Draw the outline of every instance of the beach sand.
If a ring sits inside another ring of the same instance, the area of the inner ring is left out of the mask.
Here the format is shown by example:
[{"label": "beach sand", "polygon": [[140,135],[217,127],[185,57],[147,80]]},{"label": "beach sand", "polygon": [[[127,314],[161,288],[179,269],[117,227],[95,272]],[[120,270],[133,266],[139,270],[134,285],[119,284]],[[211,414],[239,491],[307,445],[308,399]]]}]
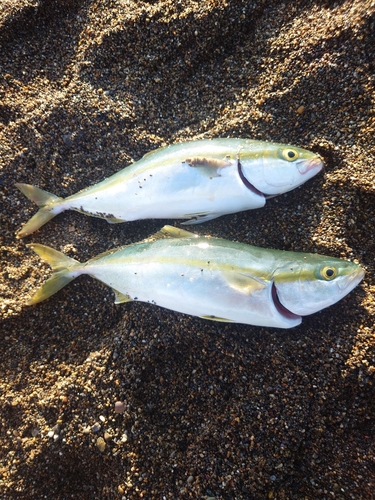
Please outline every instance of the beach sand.
[{"label": "beach sand", "polygon": [[[233,1],[29,0],[5,0],[0,3],[0,253],[1,332],[0,361],[0,499],[223,499],[375,499],[374,429],[375,425],[375,283],[374,279],[375,173],[375,1]],[[325,159],[325,170],[302,187],[268,201],[265,208],[223,217],[193,228],[197,232],[269,248],[313,252],[356,261],[367,271],[364,281],[340,303],[304,319],[300,327],[286,330],[210,322],[141,303],[115,305],[112,290],[83,275],[50,299],[32,308],[24,304],[50,274],[50,269],[25,244],[33,242],[51,246],[83,262],[108,249],[141,240],[168,223],[178,225],[178,221],[141,221],[114,225],[73,212],[64,212],[27,238],[16,240],[15,233],[37,210],[14,186],[16,182],[27,182],[64,197],[101,180],[158,147],[181,141],[215,137],[244,137],[293,144],[315,151]]]}]

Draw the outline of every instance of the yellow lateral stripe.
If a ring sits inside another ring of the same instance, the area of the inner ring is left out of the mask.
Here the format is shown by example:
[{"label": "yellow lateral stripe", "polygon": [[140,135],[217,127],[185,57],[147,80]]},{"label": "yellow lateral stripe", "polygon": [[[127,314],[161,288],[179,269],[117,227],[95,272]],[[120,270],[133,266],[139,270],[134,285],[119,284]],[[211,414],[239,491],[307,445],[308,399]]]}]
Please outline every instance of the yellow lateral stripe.
[{"label": "yellow lateral stripe", "polygon": [[[141,266],[153,263],[164,265],[174,265],[178,264],[199,269],[224,272],[232,272],[264,281],[270,281],[274,277],[272,271],[236,266],[228,263],[197,259],[193,259],[178,257],[173,258],[171,257],[161,256],[155,259],[148,255],[146,256],[126,257],[122,259],[111,259],[110,264],[122,264],[125,266],[128,264],[138,264]],[[277,275],[277,282],[295,281],[301,277],[304,279],[315,279],[310,271],[306,271],[298,274],[292,273],[281,273]],[[87,262],[86,265],[95,262],[95,265],[106,264],[110,263],[104,258],[102,261],[93,259]],[[108,252],[109,256],[112,253]]]},{"label": "yellow lateral stripe", "polygon": [[[138,255],[134,256],[127,256],[122,258],[106,260],[106,255],[102,255],[103,259],[99,258],[94,258],[88,261],[85,265],[89,265],[95,262],[95,265],[120,264],[126,265],[129,264],[138,264],[141,266],[152,263],[164,265],[180,265],[204,270],[219,271],[225,273],[231,272],[263,281],[270,281],[274,279],[276,283],[294,282],[299,280],[304,281],[314,281],[320,279],[316,274],[317,266],[312,266],[305,262],[306,268],[297,263],[298,268],[296,272],[290,271],[278,271],[277,262],[270,265],[276,269],[263,269],[247,267],[242,267],[228,263],[205,259],[195,259],[180,257],[174,257],[162,256],[154,258],[149,254],[144,256]],[[116,252],[116,250],[105,253],[109,256]]]}]

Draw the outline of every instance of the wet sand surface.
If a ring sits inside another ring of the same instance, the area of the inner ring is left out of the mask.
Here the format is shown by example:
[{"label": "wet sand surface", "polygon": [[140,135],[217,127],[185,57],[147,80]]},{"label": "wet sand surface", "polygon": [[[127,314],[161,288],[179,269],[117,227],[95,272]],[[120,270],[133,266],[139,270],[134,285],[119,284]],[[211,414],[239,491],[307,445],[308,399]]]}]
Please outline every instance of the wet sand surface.
[{"label": "wet sand surface", "polygon": [[[375,499],[374,429],[375,425],[374,231],[375,219],[375,91],[375,1],[361,1],[148,1],[4,0],[0,6],[0,151],[1,237],[0,458],[0,498],[5,499],[338,499]],[[64,197],[105,178],[158,147],[180,141],[215,137],[246,137],[298,145],[321,154],[326,170],[297,190],[268,201],[265,208],[226,216],[196,227],[193,231],[269,248],[313,252],[356,261],[367,271],[364,281],[338,304],[303,319],[301,326],[288,330],[209,322],[138,302],[115,306],[113,291],[84,275],[42,304],[30,308],[24,304],[51,272],[25,244],[33,242],[51,246],[83,262],[107,249],[141,240],[172,221],[143,221],[114,225],[73,212],[64,212],[27,238],[16,240],[15,233],[37,210],[13,185],[23,181]]]}]

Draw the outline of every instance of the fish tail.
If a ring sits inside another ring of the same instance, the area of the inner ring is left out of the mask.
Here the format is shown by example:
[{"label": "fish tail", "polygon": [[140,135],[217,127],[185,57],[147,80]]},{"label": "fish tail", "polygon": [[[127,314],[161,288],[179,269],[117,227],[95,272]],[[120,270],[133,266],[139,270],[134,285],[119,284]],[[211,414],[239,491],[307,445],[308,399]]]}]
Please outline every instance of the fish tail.
[{"label": "fish tail", "polygon": [[25,237],[38,229],[61,211],[53,210],[59,202],[61,202],[63,199],[53,194],[31,185],[22,183],[16,183],[15,186],[29,199],[37,204],[40,209],[23,227],[17,234],[17,238]]},{"label": "fish tail", "polygon": [[26,305],[33,305],[50,297],[61,289],[75,278],[81,274],[81,271],[77,268],[82,265],[80,262],[67,256],[60,252],[49,247],[39,244],[30,244],[29,247],[51,266],[53,273],[51,277],[46,281],[28,301]]}]

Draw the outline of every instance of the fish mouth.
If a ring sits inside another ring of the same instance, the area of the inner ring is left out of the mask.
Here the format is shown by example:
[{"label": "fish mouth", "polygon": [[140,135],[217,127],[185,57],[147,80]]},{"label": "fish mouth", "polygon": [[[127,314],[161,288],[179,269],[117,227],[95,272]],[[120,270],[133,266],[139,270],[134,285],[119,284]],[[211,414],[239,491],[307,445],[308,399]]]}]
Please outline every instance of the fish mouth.
[{"label": "fish mouth", "polygon": [[272,282],[271,295],[273,303],[275,307],[279,314],[285,318],[290,319],[300,319],[300,316],[295,314],[291,311],[286,308],[280,301],[279,297],[278,296],[277,289],[274,282]]},{"label": "fish mouth", "polygon": [[256,188],[253,184],[251,184],[245,176],[243,172],[241,163],[239,159],[237,159],[237,167],[239,176],[244,185],[252,192],[257,195],[265,198],[266,199],[271,198],[278,195],[271,195],[264,193],[263,193]]},{"label": "fish mouth", "polygon": [[338,286],[341,292],[348,293],[356,287],[362,280],[365,274],[364,270],[363,269],[359,267],[360,268],[351,274],[352,275],[347,276],[347,279],[342,281],[343,282],[338,282]]},{"label": "fish mouth", "polygon": [[304,175],[313,170],[316,170],[316,174],[317,173],[322,169],[324,165],[320,157],[317,156],[312,159],[308,161],[305,161],[298,163],[297,167],[300,174]]}]

